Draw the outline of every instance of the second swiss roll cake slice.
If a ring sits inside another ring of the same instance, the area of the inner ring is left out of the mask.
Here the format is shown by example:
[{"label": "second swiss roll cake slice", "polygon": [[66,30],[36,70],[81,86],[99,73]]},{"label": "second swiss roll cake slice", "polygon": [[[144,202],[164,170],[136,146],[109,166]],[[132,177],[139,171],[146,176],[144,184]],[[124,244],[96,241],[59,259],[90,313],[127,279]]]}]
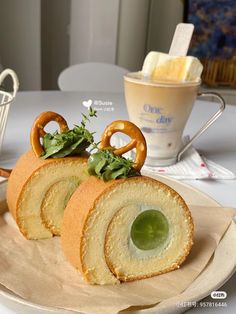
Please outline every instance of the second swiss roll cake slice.
[{"label": "second swiss roll cake slice", "polygon": [[[126,121],[116,121],[107,127],[102,138],[101,146],[97,153],[91,155],[88,161],[88,169],[91,176],[82,183],[74,193],[66,207],[62,227],[62,247],[65,255],[74,267],[78,269],[89,283],[96,284],[112,284],[146,278],[161,274],[179,268],[189,253],[193,243],[193,223],[191,214],[185,202],[177,192],[168,186],[154,179],[140,175],[140,170],[145,160],[146,152],[146,144],[141,132],[136,126]],[[131,142],[123,148],[115,149],[110,146],[110,139],[113,133],[120,131],[131,137]],[[134,162],[119,155],[136,147],[136,157]]]}]

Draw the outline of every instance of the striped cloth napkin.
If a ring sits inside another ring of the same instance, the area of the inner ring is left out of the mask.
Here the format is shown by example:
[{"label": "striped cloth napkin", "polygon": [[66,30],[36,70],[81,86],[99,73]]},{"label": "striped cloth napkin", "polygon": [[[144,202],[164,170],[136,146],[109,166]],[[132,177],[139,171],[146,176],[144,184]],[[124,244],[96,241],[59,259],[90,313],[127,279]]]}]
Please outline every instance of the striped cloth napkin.
[{"label": "striped cloth napkin", "polygon": [[[209,160],[203,156],[202,157],[192,145],[183,155],[181,160],[177,163],[173,165],[165,167],[154,167],[148,166],[144,164],[143,169],[146,173],[159,174],[168,176],[179,180],[184,179],[213,179],[218,180],[222,179],[224,180],[231,179],[236,179],[236,174],[212,161]],[[117,135],[112,136],[112,145],[116,147],[121,147],[127,144],[123,139]],[[131,151],[123,155],[127,158],[132,158],[132,153]],[[188,141],[189,137],[187,135],[184,139],[184,142]]]}]

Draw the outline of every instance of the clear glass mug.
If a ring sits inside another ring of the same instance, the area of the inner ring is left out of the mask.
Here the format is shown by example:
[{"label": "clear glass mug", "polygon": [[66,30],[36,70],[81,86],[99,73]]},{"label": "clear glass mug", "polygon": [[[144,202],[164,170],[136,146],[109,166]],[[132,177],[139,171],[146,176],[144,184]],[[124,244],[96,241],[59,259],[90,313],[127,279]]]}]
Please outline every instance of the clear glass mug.
[{"label": "clear glass mug", "polygon": [[[225,108],[225,104],[224,100],[219,94],[211,92],[202,93],[198,91],[202,82],[188,82],[180,83],[158,82],[153,81],[142,78],[139,72],[135,73],[129,73],[124,77],[125,93],[126,103],[130,121],[136,124],[142,131],[146,139],[148,148],[146,164],[152,166],[168,166],[174,164],[181,159],[184,152],[191,146],[192,142],[208,129],[221,114]],[[219,101],[220,108],[190,140],[187,144],[183,145],[182,138],[183,132],[197,96],[206,97],[212,96]]]}]

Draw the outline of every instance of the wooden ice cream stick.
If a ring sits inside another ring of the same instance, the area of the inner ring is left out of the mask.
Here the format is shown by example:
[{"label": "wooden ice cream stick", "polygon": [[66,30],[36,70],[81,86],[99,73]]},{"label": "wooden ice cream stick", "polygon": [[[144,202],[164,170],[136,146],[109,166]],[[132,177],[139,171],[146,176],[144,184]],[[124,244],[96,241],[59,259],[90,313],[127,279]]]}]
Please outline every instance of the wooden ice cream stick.
[{"label": "wooden ice cream stick", "polygon": [[190,23],[179,23],[176,28],[175,31],[170,48],[169,53],[169,55],[176,56],[186,56],[188,51],[194,28],[194,25]]}]

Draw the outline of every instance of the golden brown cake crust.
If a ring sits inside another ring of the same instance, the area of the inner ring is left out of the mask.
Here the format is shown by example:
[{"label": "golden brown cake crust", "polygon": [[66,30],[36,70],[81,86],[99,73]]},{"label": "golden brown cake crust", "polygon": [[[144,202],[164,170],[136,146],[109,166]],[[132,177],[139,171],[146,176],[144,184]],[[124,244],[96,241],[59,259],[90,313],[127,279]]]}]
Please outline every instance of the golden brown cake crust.
[{"label": "golden brown cake crust", "polygon": [[119,180],[115,181],[116,180],[105,182],[93,176],[92,176],[82,182],[78,188],[74,193],[69,201],[65,210],[64,215],[61,231],[61,238],[62,248],[65,254],[65,255],[74,267],[84,273],[85,278],[89,281],[84,272],[84,269],[82,259],[82,249],[83,233],[83,229],[86,224],[86,220],[89,218],[90,212],[93,208],[96,200],[102,195],[104,191],[110,188],[111,186],[116,185]]},{"label": "golden brown cake crust", "polygon": [[[51,158],[44,160],[37,158],[34,153],[30,150],[21,156],[17,162],[9,178],[7,188],[7,201],[8,207],[14,218],[17,222],[17,213],[18,203],[21,197],[21,194],[25,186],[30,179],[33,174],[42,167],[46,167],[48,164],[68,161],[78,159],[77,155],[74,157],[56,158]],[[84,157],[78,156],[82,161],[86,162],[88,156],[82,156]]]},{"label": "golden brown cake crust", "polygon": [[[126,181],[136,182],[141,180],[144,182],[151,184],[159,184],[161,188],[170,192],[172,196],[176,198],[176,194],[177,192],[165,184],[149,177],[141,176],[133,177],[125,179],[114,180],[105,182],[95,177],[91,176],[80,185],[71,198],[67,205],[64,215],[61,234],[62,248],[66,256],[73,266],[81,271],[86,279],[90,281],[89,275],[86,271],[83,261],[83,245],[84,229],[91,213],[96,205],[96,203],[105,192],[107,193],[114,188]],[[193,221],[189,210],[185,202],[182,197],[178,194],[178,200],[183,208],[190,222],[191,235],[191,239],[193,238]],[[186,258],[192,246],[193,242],[191,240],[184,255],[178,260],[176,265],[163,271],[166,272],[176,269]],[[122,281],[131,281],[124,277],[123,274],[118,274],[118,278]],[[113,274],[117,276],[109,263],[108,266]],[[146,276],[142,276],[131,280],[148,278]],[[153,273],[150,277],[161,273]]]}]

